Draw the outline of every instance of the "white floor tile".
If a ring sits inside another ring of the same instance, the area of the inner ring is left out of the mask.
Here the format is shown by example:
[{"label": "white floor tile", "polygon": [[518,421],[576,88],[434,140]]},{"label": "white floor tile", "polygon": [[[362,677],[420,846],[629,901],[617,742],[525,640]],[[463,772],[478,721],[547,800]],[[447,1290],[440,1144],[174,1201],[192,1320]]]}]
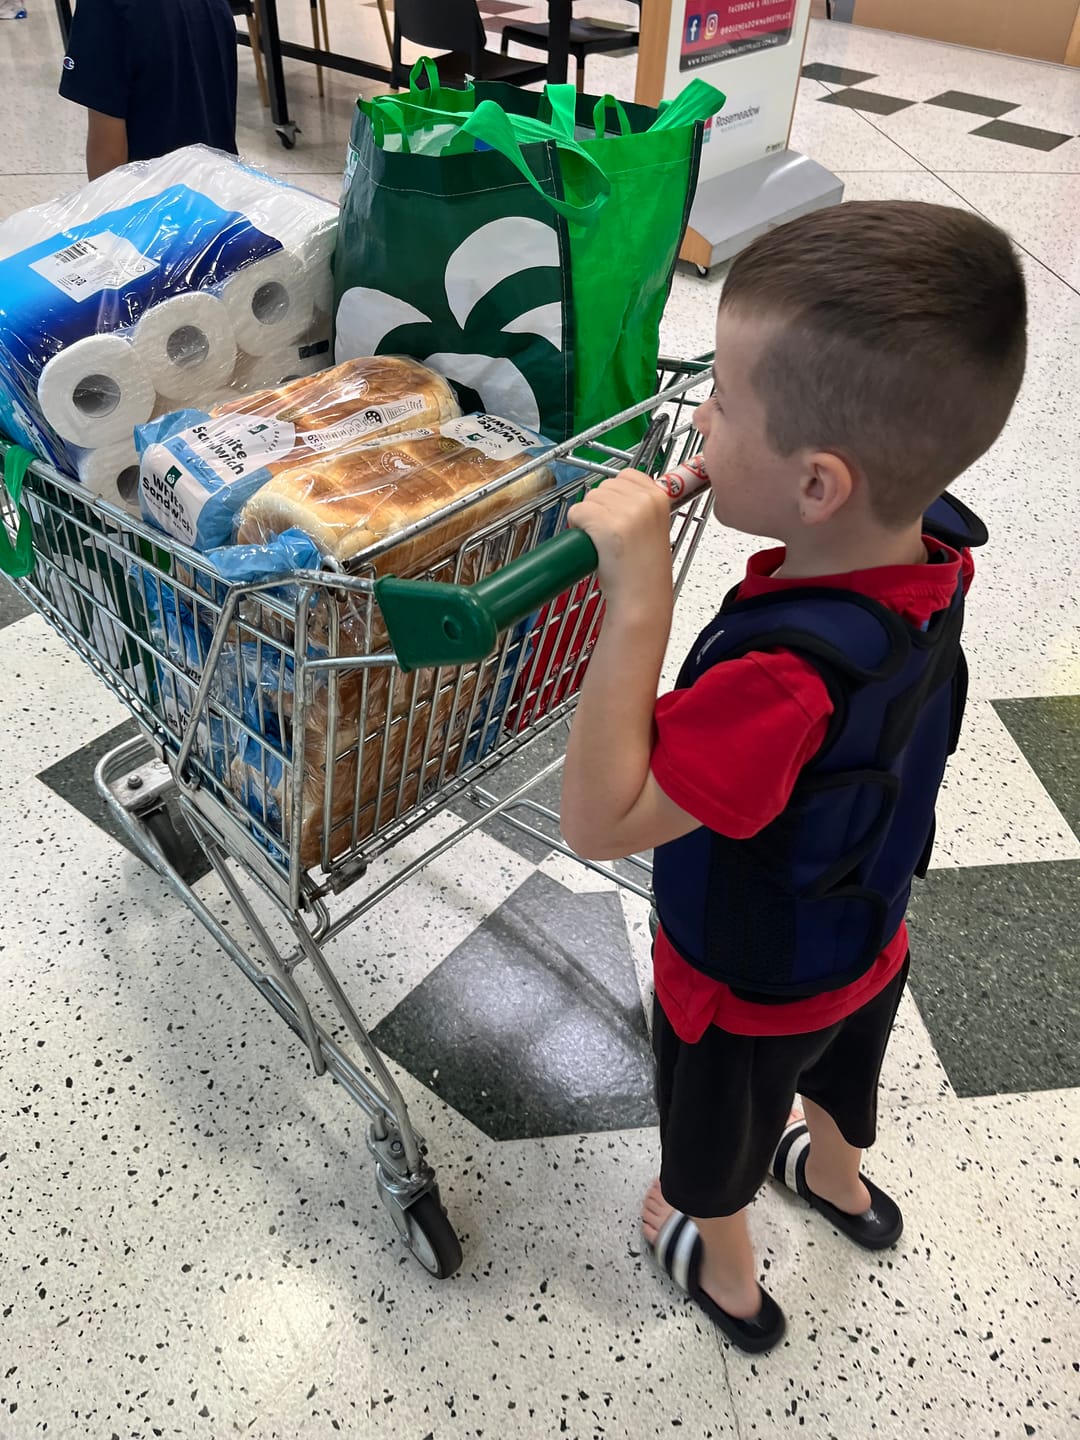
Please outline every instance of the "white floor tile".
[{"label": "white floor tile", "polygon": [[342,176],[335,170],[328,173],[310,173],[300,172],[290,175],[289,182],[320,197],[337,203],[341,198]]},{"label": "white floor tile", "polygon": [[[1022,122],[1069,130],[1060,121],[1074,114],[1079,78],[1075,69],[986,51],[979,51],[853,25],[813,21],[809,29],[805,61],[819,61],[874,73],[875,78],[862,84],[904,98],[918,101],[953,89],[1021,105],[1031,117]],[[954,111],[962,126],[968,117]],[[971,128],[980,122],[979,117],[972,117]]]},{"label": "white floor tile", "polygon": [[844,201],[867,201],[910,200],[945,205],[964,205],[965,203],[952,187],[930,171],[920,169],[895,172],[882,172],[872,173],[842,170],[835,173],[844,182]]},{"label": "white floor tile", "polygon": [[5,136],[0,170],[17,177],[32,174],[85,174],[86,113],[57,95],[61,72],[62,49],[54,6],[37,4],[28,6],[30,13],[25,21],[0,24],[0,132]]},{"label": "white floor tile", "polygon": [[834,171],[919,171],[922,167],[921,159],[912,155],[858,112],[820,101],[830,88],[813,81],[803,80],[800,85],[790,140],[790,147]]},{"label": "white floor tile", "polygon": [[[396,1069],[465,1247],[463,1272],[439,1285],[408,1259],[375,1195],[361,1114],[337,1085],[314,1083],[304,1050],[158,879],[33,777],[124,718],[124,711],[36,617],[5,629],[2,887],[6,914],[0,957],[8,1020],[0,1029],[0,1064],[11,1100],[0,1138],[0,1388],[3,1440],[48,1434],[309,1437],[605,1436],[878,1437],[1072,1436],[1080,1425],[1071,1334],[1078,1297],[1073,1238],[1080,1121],[1076,1092],[957,1101],[912,998],[904,997],[882,1078],[882,1134],[867,1169],[904,1203],[909,1231],[897,1255],[875,1259],[849,1248],[802,1205],[770,1191],[751,1217],[768,1284],[789,1312],[791,1338],[776,1355],[752,1364],[729,1350],[643,1256],[636,1209],[657,1163],[654,1130],[497,1145]],[[1080,461],[1075,402],[1080,374],[1080,270],[1075,234],[1080,139],[1047,154],[969,135],[982,118],[920,105],[885,118],[820,103],[825,86],[801,82],[792,143],[843,178],[848,199],[910,198],[969,205],[1010,228],[1027,255],[1031,316],[1029,379],[1002,441],[956,487],[989,522],[993,544],[980,555],[966,633],[975,697],[943,797],[936,864],[955,866],[1080,856],[1080,847],[988,703],[991,698],[1080,692],[1074,489]],[[384,1016],[528,875],[532,866],[481,834],[454,849],[330,946],[331,961],[368,1024]],[[864,88],[916,100],[953,88],[1017,103],[1004,119],[1080,135],[1080,72],[837,24],[813,23],[805,57],[875,72]],[[0,216],[67,191],[83,174],[84,118],[56,95],[60,53],[52,6],[39,0],[28,22],[0,25]],[[321,100],[311,68],[287,63],[291,113],[302,128],[294,151],[283,150],[257,98],[250,54],[240,52],[240,142],[247,157],[335,199],[359,82],[328,71]],[[670,671],[738,575],[754,542],[710,527],[676,615]],[[664,322],[663,351],[687,357],[709,350],[722,277],[679,272]],[[331,45],[383,62],[386,49],[374,8],[331,7]],[[651,991],[646,902],[623,895],[623,914],[646,1005]],[[588,87],[633,98],[634,60],[594,57]],[[555,858],[541,868],[574,890],[606,888],[586,871]],[[307,42],[311,12],[304,0],[283,0],[283,34]],[[398,864],[452,824],[447,816],[398,849]],[[633,20],[625,0],[591,0],[592,13]],[[213,877],[199,891],[221,902]]]},{"label": "white floor tile", "polygon": [[1080,626],[1074,602],[1076,549],[1072,539],[1075,511],[1071,478],[1080,464],[1080,436],[1075,425],[1074,399],[1080,374],[1080,297],[1035,262],[1026,264],[1029,304],[1029,360],[1022,392],[1008,424],[997,444],[958,481],[954,489],[985,518],[993,543],[979,554],[964,638],[972,664],[972,694],[987,698],[1076,693],[1080,682]]},{"label": "white floor tile", "polygon": [[1060,174],[977,174],[949,173],[948,182],[969,203],[995,222],[1006,227],[1024,249],[1073,288],[1080,289],[1080,227],[1075,219],[1080,213],[1080,176]]},{"label": "white floor tile", "polygon": [[[893,142],[930,169],[946,173],[954,171],[1037,172],[1080,172],[1080,139],[1071,138],[1053,150],[1044,151],[972,133],[985,119],[929,105],[916,105],[887,116],[869,116],[872,124]],[[1044,123],[1037,127],[1075,136],[1080,130],[1079,114],[1071,129],[1060,123],[1054,126]],[[1015,123],[1038,125],[1035,117],[1015,118]],[[1000,117],[1006,121],[1014,121],[1014,113]]]},{"label": "white floor tile", "polygon": [[636,1221],[640,1199],[655,1172],[655,1139],[649,1130],[478,1148],[460,1174],[449,1178],[444,1193],[467,1234],[465,1266],[458,1279],[434,1291],[401,1266],[378,1275],[371,1309],[375,1436],[462,1437],[488,1433],[528,1440],[539,1434],[661,1436],[675,1431],[726,1440],[736,1432],[716,1334],[659,1278],[643,1252]]},{"label": "white floor tile", "polygon": [[3,644],[6,678],[0,693],[0,722],[6,734],[3,781],[8,785],[32,776],[127,718],[129,713],[43,620],[34,614],[3,630]]},{"label": "white floor tile", "polygon": [[1072,1342],[1077,1294],[1076,1256],[1071,1243],[1080,1112],[1075,1091],[956,1102],[883,1115],[879,1142],[866,1170],[901,1203],[906,1215],[906,1232],[896,1252],[877,1257],[858,1251],[793,1197],[777,1194],[755,1207],[774,1252],[767,1280],[789,1315],[790,1341],[763,1363],[728,1354],[742,1436],[819,1435],[845,1440],[870,1434],[889,1440],[1027,1434],[1065,1440],[1080,1422]]},{"label": "white floor tile", "polygon": [[84,168],[69,174],[48,173],[36,174],[11,174],[0,176],[0,220],[24,209],[55,200],[80,188],[87,181]]},{"label": "white floor tile", "polygon": [[1080,839],[1074,834],[989,702],[975,700],[968,705],[960,747],[950,761],[937,806],[938,829],[932,864],[935,868],[1029,862],[1080,858]]}]

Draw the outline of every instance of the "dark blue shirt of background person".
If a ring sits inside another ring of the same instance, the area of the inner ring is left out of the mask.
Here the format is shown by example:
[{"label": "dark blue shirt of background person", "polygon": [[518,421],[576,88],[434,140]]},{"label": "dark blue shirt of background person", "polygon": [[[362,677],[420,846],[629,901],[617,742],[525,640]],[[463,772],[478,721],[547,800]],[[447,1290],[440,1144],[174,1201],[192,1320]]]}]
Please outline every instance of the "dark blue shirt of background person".
[{"label": "dark blue shirt of background person", "polygon": [[188,144],[203,143],[234,154],[236,150],[237,58],[235,25],[230,0],[77,0],[59,94],[88,109],[87,169],[90,180],[125,162],[155,158]]}]

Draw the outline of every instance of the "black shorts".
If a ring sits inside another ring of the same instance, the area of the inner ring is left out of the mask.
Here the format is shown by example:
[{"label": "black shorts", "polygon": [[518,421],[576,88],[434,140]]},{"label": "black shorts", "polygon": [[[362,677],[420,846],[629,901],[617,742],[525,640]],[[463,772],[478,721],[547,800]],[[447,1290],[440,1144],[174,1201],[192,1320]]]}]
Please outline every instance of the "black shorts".
[{"label": "black shorts", "polygon": [[861,1009],[826,1030],[790,1036],[740,1036],[711,1026],[696,1045],[680,1041],[658,1002],[654,1004],[653,1036],[662,1152],[661,1188],[670,1205],[695,1217],[708,1218],[733,1214],[750,1203],[763,1181],[789,1115],[794,1093],[799,1092],[828,1112],[849,1144],[864,1149],[875,1142],[878,1078],[909,968],[907,960],[893,981]]}]

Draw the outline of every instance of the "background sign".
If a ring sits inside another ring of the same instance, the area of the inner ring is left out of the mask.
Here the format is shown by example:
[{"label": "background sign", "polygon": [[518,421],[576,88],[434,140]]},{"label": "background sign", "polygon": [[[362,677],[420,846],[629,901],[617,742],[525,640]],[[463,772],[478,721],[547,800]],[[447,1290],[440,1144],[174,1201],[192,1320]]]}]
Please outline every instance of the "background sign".
[{"label": "background sign", "polygon": [[680,63],[680,70],[685,71],[737,56],[784,45],[791,39],[798,0],[685,0]]},{"label": "background sign", "polygon": [[707,131],[699,177],[703,183],[755,160],[783,151],[787,144],[812,0],[644,0],[636,98],[643,104],[656,105],[661,98],[677,96],[694,73],[726,93],[726,104]]}]

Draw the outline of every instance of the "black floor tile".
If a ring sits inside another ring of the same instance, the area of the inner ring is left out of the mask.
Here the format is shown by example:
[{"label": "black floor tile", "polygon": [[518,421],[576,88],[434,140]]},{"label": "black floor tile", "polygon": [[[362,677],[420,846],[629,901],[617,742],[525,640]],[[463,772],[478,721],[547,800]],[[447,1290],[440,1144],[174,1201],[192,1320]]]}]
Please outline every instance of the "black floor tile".
[{"label": "black floor tile", "polygon": [[0,629],[5,627],[33,613],[32,608],[22,597],[19,591],[4,577],[0,577]]},{"label": "black floor tile", "polygon": [[913,105],[914,101],[857,89],[840,90],[827,96],[819,97],[822,103],[829,103],[870,113],[884,115],[890,115]]},{"label": "black floor tile", "polygon": [[575,895],[542,874],[534,874],[373,1030],[375,1044],[492,1138],[506,1140],[647,1126],[655,1123],[652,1058],[638,984],[619,900],[614,894]]},{"label": "black floor tile", "polygon": [[847,86],[852,86],[876,77],[876,73],[858,71],[819,62],[803,65],[801,73],[804,78]]},{"label": "black floor tile", "polygon": [[1080,695],[993,702],[995,709],[1070,827],[1080,837]]},{"label": "black floor tile", "polygon": [[1053,151],[1074,137],[1070,135],[1000,120],[995,120],[972,131],[973,135],[984,137],[1045,152]]},{"label": "black floor tile", "polygon": [[974,114],[992,117],[998,117],[1017,107],[1017,102],[1008,102],[959,91],[951,90],[931,98],[924,102],[931,105]]},{"label": "black floor tile", "polygon": [[927,880],[916,885],[911,914],[912,952],[911,989],[955,1091],[965,1097],[1080,1086],[1080,945],[1077,938],[1077,900],[1080,895],[1080,861],[932,870]]},{"label": "black floor tile", "polygon": [[[125,847],[131,849],[124,831],[114,820],[111,811],[99,795],[94,784],[94,770],[100,759],[111,750],[140,733],[134,721],[126,721],[39,773],[38,778],[64,800]],[[210,872],[211,866],[203,853],[193,843],[182,867],[183,877],[191,884]]]}]

